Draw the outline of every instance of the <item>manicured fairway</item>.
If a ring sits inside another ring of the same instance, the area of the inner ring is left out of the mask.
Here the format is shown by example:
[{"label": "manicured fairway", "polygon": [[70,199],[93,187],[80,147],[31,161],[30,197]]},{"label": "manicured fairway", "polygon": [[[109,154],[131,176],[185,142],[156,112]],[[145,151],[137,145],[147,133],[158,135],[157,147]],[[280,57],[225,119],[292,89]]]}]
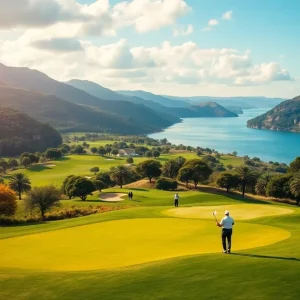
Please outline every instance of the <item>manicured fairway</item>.
[{"label": "manicured fairway", "polygon": [[[112,156],[106,157],[102,157],[98,155],[68,155],[59,160],[49,162],[45,165],[41,164],[35,165],[27,169],[19,169],[13,172],[21,172],[26,174],[30,179],[33,186],[40,186],[48,184],[52,184],[60,186],[65,178],[70,175],[86,176],[89,177],[95,175],[89,171],[94,167],[99,167],[101,171],[107,171],[113,166],[126,164],[126,157],[116,157]],[[185,153],[162,155],[157,159],[163,164],[171,159],[181,156],[185,157],[187,159],[191,159],[198,158],[194,152],[187,152]],[[243,164],[243,159],[229,156],[224,156],[219,160],[226,165],[231,164],[235,166]],[[147,157],[134,157],[134,164],[137,164],[148,159]],[[3,177],[8,180],[10,175],[9,174]]]},{"label": "manicured fairway", "polygon": [[[231,194],[213,194],[195,191],[180,192],[180,206],[176,211],[191,212],[196,209],[196,218],[179,215],[165,215],[166,211],[172,212],[174,193],[145,188],[131,188],[134,194],[134,201],[125,200],[122,204],[130,204],[134,206],[126,209],[72,219],[21,226],[0,227],[0,299],[27,300],[128,300],[136,299],[143,300],[201,300],[222,299],[228,292],[232,300],[247,300],[251,299],[270,300],[298,300],[300,293],[299,279],[300,259],[300,207],[240,198]],[[216,227],[212,214],[215,208],[218,212],[218,219],[223,216],[225,208],[230,210],[236,221],[233,237],[232,255],[221,254],[220,228]],[[96,194],[87,201],[69,200],[62,201],[62,206],[85,205],[98,205],[100,200]],[[128,189],[111,188],[105,193],[127,193]],[[121,205],[117,203],[101,203],[101,205]],[[198,219],[200,209],[202,213],[201,220]],[[245,219],[239,218],[241,212]]]},{"label": "manicured fairway", "polygon": [[199,219],[212,219],[213,217],[212,213],[215,211],[217,212],[217,218],[219,219],[223,218],[225,210],[229,210],[231,215],[233,216],[235,220],[248,220],[261,217],[281,215],[294,213],[292,209],[269,205],[249,204],[240,204],[236,205],[223,205],[219,206],[185,207],[169,209],[162,212],[169,216],[173,216],[177,217]]},{"label": "manicured fairway", "polygon": [[[0,240],[0,267],[13,268],[69,271],[82,270],[95,270],[127,266],[166,259],[174,257],[206,253],[221,252],[219,237],[221,231],[208,221],[162,218],[122,220],[95,224],[15,238]],[[243,223],[238,226],[234,236],[234,250],[246,249],[268,245],[289,238],[290,232],[278,228],[269,226]]]}]

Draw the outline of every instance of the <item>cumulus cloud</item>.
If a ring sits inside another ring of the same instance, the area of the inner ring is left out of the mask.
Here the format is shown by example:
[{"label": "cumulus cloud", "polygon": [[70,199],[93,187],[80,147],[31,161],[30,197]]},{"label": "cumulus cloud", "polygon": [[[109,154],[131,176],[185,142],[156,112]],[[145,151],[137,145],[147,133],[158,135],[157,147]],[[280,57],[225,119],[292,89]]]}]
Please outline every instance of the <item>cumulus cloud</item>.
[{"label": "cumulus cloud", "polygon": [[69,52],[80,51],[83,49],[80,42],[78,40],[70,38],[53,38],[51,39],[34,41],[34,42],[30,45],[39,49],[52,51],[55,52]]},{"label": "cumulus cloud", "polygon": [[208,26],[202,29],[202,31],[211,31],[215,25],[216,26],[219,25],[219,21],[216,19],[210,19],[208,22]]},{"label": "cumulus cloud", "polygon": [[228,11],[226,12],[222,15],[222,19],[227,20],[231,20],[232,18],[233,11]]},{"label": "cumulus cloud", "polygon": [[184,0],[180,0],[135,0],[131,1],[125,1],[118,4],[113,7],[113,18],[117,19],[121,24],[126,25],[133,25],[138,32],[146,32],[152,30],[157,30],[163,26],[170,25],[174,24],[177,19],[182,16],[189,12],[191,9]]},{"label": "cumulus cloud", "polygon": [[[121,83],[125,85],[142,83],[147,84],[156,84],[160,83],[198,85],[220,84],[229,86],[252,85],[259,85],[277,81],[285,81],[292,80],[288,70],[284,69],[276,62],[264,62],[260,64],[254,64],[249,51],[241,52],[235,49],[225,48],[218,49],[202,48],[192,41],[175,46],[167,41],[156,47],[131,47],[126,40],[122,39],[118,43],[98,46],[89,41],[78,41],[71,39],[60,39],[40,40],[35,42],[34,47],[24,37],[16,41],[0,41],[0,61],[8,65],[25,66],[38,69],[60,80],[67,80],[75,77],[95,81],[112,87]],[[40,48],[49,50],[40,52]]]},{"label": "cumulus cloud", "polygon": [[10,1],[4,0],[0,0],[0,6],[5,9],[0,10],[0,29],[25,28],[42,28],[57,24],[67,27],[71,24],[78,27],[77,36],[92,36],[115,35],[117,30],[129,26],[133,26],[137,32],[147,32],[153,30],[157,30],[162,27],[175,24],[177,19],[191,11],[191,9],[184,0],[139,0],[123,1],[115,5],[110,5],[109,0],[97,0],[90,4],[81,4],[74,0],[16,0]]},{"label": "cumulus cloud", "polygon": [[193,33],[194,30],[193,25],[189,24],[186,28],[183,26],[178,27],[173,29],[173,35],[174,37],[183,36],[187,36]]},{"label": "cumulus cloud", "polygon": [[[213,27],[219,25],[220,23],[218,19],[210,19],[208,22],[208,26],[202,29],[202,31],[209,31],[213,29]],[[222,15],[222,19],[228,21],[232,19],[232,17],[233,11],[228,11],[226,12]]]},{"label": "cumulus cloud", "polygon": [[278,63],[272,62],[270,63],[265,63],[258,65],[253,66],[249,71],[249,72],[250,73],[245,76],[241,77],[237,77],[235,81],[235,84],[240,85],[250,85],[261,84],[266,82],[279,81],[290,81],[291,77],[287,69],[282,69]]},{"label": "cumulus cloud", "polygon": [[[33,27],[43,27],[62,21],[78,21],[84,19],[77,9],[70,10],[64,5],[62,5],[62,0],[16,0],[10,1],[4,0],[0,0],[0,7],[2,8],[0,11],[0,28],[11,28],[22,27],[26,28]],[[67,2],[72,4],[70,0],[67,0]],[[76,2],[74,4],[75,6]]]},{"label": "cumulus cloud", "polygon": [[215,26],[219,24],[219,21],[216,19],[210,19],[208,23],[209,26]]}]

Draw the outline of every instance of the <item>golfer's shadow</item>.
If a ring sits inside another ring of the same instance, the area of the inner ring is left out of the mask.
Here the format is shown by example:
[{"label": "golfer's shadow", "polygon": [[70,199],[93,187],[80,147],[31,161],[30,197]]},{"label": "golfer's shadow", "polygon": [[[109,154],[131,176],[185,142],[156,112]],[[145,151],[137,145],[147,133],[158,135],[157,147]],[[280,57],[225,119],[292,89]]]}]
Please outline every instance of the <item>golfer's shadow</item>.
[{"label": "golfer's shadow", "polygon": [[259,255],[254,254],[238,253],[231,253],[231,255],[241,256],[248,257],[258,258],[273,259],[285,260],[296,261],[300,261],[300,259],[292,257],[283,257],[275,256]]}]

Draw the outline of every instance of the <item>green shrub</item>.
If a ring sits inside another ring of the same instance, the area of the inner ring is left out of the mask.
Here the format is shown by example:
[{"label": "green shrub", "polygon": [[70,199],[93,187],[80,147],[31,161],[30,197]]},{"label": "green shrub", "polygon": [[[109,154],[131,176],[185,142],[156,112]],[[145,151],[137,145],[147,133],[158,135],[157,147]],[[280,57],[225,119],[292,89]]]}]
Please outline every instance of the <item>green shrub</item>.
[{"label": "green shrub", "polygon": [[172,179],[163,177],[157,180],[155,187],[160,190],[173,190],[177,189],[178,186],[178,182]]}]

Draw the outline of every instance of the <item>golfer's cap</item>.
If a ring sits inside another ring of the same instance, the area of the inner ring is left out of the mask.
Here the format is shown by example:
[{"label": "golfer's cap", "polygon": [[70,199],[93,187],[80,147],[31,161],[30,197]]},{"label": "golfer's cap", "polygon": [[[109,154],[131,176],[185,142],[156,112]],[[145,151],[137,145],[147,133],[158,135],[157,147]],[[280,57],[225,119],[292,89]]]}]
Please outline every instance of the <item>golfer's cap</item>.
[{"label": "golfer's cap", "polygon": [[225,212],[225,215],[229,215],[229,211],[227,209]]}]

